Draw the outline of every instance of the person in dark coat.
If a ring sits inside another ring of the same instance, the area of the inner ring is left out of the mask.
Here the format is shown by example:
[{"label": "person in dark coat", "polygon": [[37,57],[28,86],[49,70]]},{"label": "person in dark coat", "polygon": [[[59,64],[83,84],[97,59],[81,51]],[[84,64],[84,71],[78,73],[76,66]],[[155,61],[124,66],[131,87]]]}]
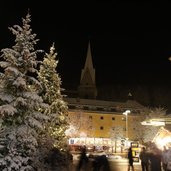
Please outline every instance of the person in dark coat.
[{"label": "person in dark coat", "polygon": [[134,171],[133,158],[132,150],[131,146],[128,150],[128,171],[130,171],[131,167],[132,169],[132,171]]},{"label": "person in dark coat", "polygon": [[167,150],[166,146],[162,147],[164,148],[161,155],[163,156],[161,156],[162,158],[162,165],[163,171],[167,171],[167,159],[168,153],[167,155],[168,151],[168,148]]},{"label": "person in dark coat", "polygon": [[146,151],[145,147],[142,147],[142,149],[140,153],[140,157],[139,155],[141,162],[142,171],[149,171],[149,157],[147,152]]},{"label": "person in dark coat", "polygon": [[93,171],[110,171],[110,166],[108,161],[106,155],[100,155],[102,156],[97,156],[93,162]]},{"label": "person in dark coat", "polygon": [[150,154],[149,152],[149,157],[150,163],[151,171],[161,171],[162,170],[161,167],[161,163],[162,157],[161,156],[161,152],[157,147],[153,147],[151,150]]},{"label": "person in dark coat", "polygon": [[86,169],[88,162],[88,157],[86,155],[86,146],[83,146],[81,149],[81,154],[79,162],[77,167],[77,171],[84,170],[86,171],[88,169]]}]

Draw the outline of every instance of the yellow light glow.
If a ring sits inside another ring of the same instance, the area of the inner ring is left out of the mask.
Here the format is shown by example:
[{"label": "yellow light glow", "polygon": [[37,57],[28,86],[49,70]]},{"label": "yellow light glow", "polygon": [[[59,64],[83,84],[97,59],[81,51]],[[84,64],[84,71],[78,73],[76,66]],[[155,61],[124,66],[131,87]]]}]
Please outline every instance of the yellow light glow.
[{"label": "yellow light glow", "polygon": [[166,145],[171,142],[171,137],[166,137],[162,139],[161,138],[157,138],[156,140],[156,144],[158,148],[162,150],[164,146],[168,146]]}]

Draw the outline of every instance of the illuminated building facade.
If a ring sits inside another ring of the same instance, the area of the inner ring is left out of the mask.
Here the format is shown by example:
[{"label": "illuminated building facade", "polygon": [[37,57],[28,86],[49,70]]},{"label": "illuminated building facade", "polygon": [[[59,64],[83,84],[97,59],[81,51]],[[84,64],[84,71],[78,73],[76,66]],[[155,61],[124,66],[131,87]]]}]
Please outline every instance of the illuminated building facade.
[{"label": "illuminated building facade", "polygon": [[[86,143],[93,144],[99,144],[97,143],[108,145],[112,144],[111,140],[115,141],[119,139],[120,142],[125,138],[127,133],[130,140],[135,140],[136,123],[138,120],[140,114],[145,109],[144,106],[133,100],[129,99],[125,102],[121,102],[105,101],[96,99],[97,95],[97,91],[95,77],[95,70],[93,67],[91,52],[90,41],[88,45],[87,55],[85,63],[84,68],[81,73],[80,85],[78,87],[78,92],[77,96],[73,98],[69,95],[64,99],[68,104],[69,110],[69,114],[71,118],[73,126],[75,130],[72,131],[72,136],[70,137],[77,138],[82,138],[82,142],[78,143],[88,144]],[[127,110],[131,111],[127,118],[128,130],[126,130],[126,117],[122,114]],[[70,140],[74,143],[74,140]],[[85,142],[88,140],[90,142]],[[79,139],[77,142],[81,140]]]}]

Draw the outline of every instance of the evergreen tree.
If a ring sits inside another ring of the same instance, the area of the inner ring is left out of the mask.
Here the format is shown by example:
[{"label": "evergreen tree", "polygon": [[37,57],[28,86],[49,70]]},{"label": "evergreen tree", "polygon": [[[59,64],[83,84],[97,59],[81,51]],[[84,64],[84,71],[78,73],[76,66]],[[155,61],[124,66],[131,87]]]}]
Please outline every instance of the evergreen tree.
[{"label": "evergreen tree", "polygon": [[[53,145],[56,150],[57,153],[60,153],[60,159],[66,154],[67,150],[67,144],[68,144],[66,135],[65,134],[66,129],[67,131],[68,125],[68,108],[66,102],[64,102],[63,97],[61,93],[63,89],[61,87],[61,79],[56,70],[58,62],[56,59],[57,53],[55,53],[54,43],[53,45],[50,49],[50,50],[49,54],[46,53],[43,60],[42,64],[40,65],[40,69],[38,73],[38,79],[42,86],[42,88],[41,95],[44,100],[49,106],[45,111],[45,113],[50,119],[47,125],[46,126],[47,134],[50,135],[50,140],[52,140]],[[62,161],[55,162],[62,165]],[[64,163],[66,164],[64,157],[63,159]]]},{"label": "evergreen tree", "polygon": [[48,119],[47,115],[44,115],[41,109],[47,108],[49,106],[47,104],[43,103],[43,99],[38,95],[38,91],[40,86],[39,82],[34,76],[37,71],[36,67],[39,62],[37,59],[37,53],[42,52],[39,50],[35,50],[34,47],[37,43],[36,34],[32,34],[32,30],[30,26],[31,19],[29,14],[27,14],[25,19],[22,19],[22,26],[16,25],[9,28],[11,32],[15,35],[15,45],[11,48],[6,48],[1,50],[2,56],[1,54],[2,61],[1,59],[0,65],[3,70],[0,74],[1,85],[0,86],[0,119],[1,123],[0,142],[0,171],[25,171],[34,170],[33,161],[35,157],[38,145],[39,135],[44,132],[44,125]]}]

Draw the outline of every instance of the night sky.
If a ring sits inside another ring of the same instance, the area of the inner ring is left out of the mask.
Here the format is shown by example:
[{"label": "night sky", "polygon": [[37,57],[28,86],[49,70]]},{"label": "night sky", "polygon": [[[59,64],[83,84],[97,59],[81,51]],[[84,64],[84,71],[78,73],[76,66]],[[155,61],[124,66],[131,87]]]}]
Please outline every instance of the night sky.
[{"label": "night sky", "polygon": [[171,63],[168,59],[171,55],[171,19],[170,4],[158,3],[154,4],[146,3],[94,3],[90,2],[70,3],[61,3],[50,1],[48,4],[42,1],[39,5],[35,4],[31,1],[17,2],[14,1],[9,4],[2,3],[0,6],[0,48],[11,47],[14,43],[14,38],[8,28],[16,24],[21,25],[21,19],[27,15],[28,8],[32,19],[31,25],[33,32],[37,34],[37,38],[40,39],[37,46],[38,48],[46,50],[47,52],[54,41],[58,56],[59,62],[58,71],[61,76],[63,85],[79,84],[81,71],[84,66],[88,41],[91,40],[93,62],[96,70],[96,79],[97,85],[133,84],[144,85],[171,85]]}]

